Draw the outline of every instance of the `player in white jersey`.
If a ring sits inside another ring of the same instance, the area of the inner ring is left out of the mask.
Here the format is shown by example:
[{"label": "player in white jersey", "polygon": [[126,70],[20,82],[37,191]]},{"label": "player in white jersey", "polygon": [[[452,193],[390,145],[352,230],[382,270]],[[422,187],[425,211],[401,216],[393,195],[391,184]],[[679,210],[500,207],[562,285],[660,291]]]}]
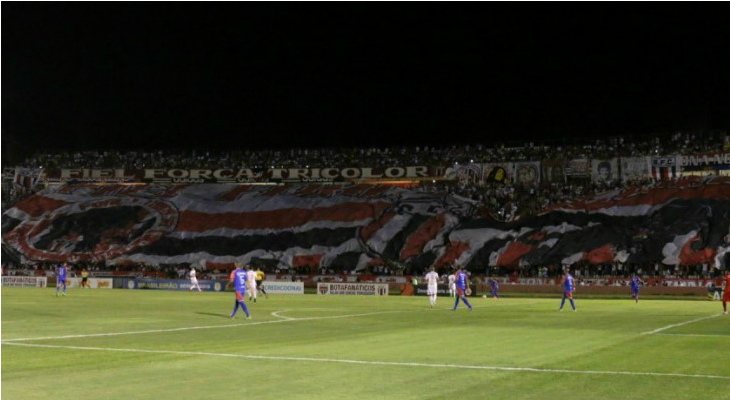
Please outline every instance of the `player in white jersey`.
[{"label": "player in white jersey", "polygon": [[451,273],[448,277],[448,284],[450,297],[455,297],[456,295],[456,291],[455,278],[456,280],[455,274]]},{"label": "player in white jersey", "polygon": [[427,294],[429,297],[430,306],[433,308],[436,303],[438,284],[439,277],[437,272],[435,272],[435,268],[431,266],[431,271],[425,275],[425,279],[427,283]]},{"label": "player in white jersey", "polygon": [[253,299],[254,302],[256,302],[257,296],[256,273],[249,264],[246,269],[248,289],[249,289],[249,300]]},{"label": "player in white jersey", "polygon": [[189,273],[191,285],[189,290],[192,291],[195,287],[200,292],[202,291],[199,285],[196,275],[196,271],[194,266],[193,267],[192,265]]}]

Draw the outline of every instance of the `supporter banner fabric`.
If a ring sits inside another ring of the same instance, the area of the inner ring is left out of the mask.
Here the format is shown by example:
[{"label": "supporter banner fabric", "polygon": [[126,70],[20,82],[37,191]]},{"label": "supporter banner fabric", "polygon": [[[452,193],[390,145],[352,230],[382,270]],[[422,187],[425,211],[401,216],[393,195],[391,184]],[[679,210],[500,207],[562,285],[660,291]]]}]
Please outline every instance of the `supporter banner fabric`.
[{"label": "supporter banner fabric", "polygon": [[620,172],[622,181],[633,181],[647,179],[652,177],[651,162],[651,158],[647,156],[641,157],[624,157],[620,158],[621,171]]},{"label": "supporter banner fabric", "polygon": [[586,159],[574,159],[568,161],[566,168],[566,175],[569,177],[586,178],[591,176],[591,165],[590,160]]},{"label": "supporter banner fabric", "polygon": [[611,183],[616,182],[619,177],[618,165],[618,161],[617,157],[612,159],[600,160],[595,159],[591,160],[591,178],[593,183]]},{"label": "supporter banner fabric", "polygon": [[477,163],[471,163],[467,164],[456,164],[446,171],[446,179],[456,180],[460,183],[465,184],[476,184],[481,185],[484,181],[484,165]]},{"label": "supporter banner fabric", "polygon": [[22,187],[26,189],[30,189],[34,187],[38,182],[40,178],[43,174],[43,169],[37,168],[30,168],[16,167],[14,170],[14,176],[13,181],[14,185],[18,187]]},{"label": "supporter banner fabric", "polygon": [[532,186],[540,184],[540,163],[536,161],[531,161],[529,162],[514,162],[514,170],[515,184],[525,186]]},{"label": "supporter banner fabric", "polygon": [[566,160],[543,160],[540,162],[541,170],[542,183],[559,183],[563,184],[566,180]]},{"label": "supporter banner fabric", "polygon": [[714,177],[659,182],[649,186],[607,192],[562,204],[538,216],[507,223],[476,217],[475,202],[455,196],[373,185],[306,185],[273,187],[208,184],[166,186],[154,185],[70,185],[46,189],[24,200],[3,214],[3,246],[9,246],[30,260],[49,261],[163,264],[227,265],[254,262],[283,268],[308,267],[350,271],[382,264],[395,271],[410,264],[416,268],[447,267],[456,263],[475,271],[492,265],[505,267],[616,262],[652,265],[657,262],[684,265],[709,263],[718,267],[727,264],[730,245],[730,178]]},{"label": "supporter banner fabric", "polygon": [[681,168],[678,155],[671,155],[669,156],[658,156],[652,157],[652,177],[656,180],[674,179],[680,176]]},{"label": "supporter banner fabric", "polygon": [[686,171],[711,170],[725,170],[730,169],[730,152],[725,153],[712,153],[688,155],[682,155],[677,158],[679,165]]},{"label": "supporter banner fabric", "polygon": [[513,176],[512,171],[513,167],[511,162],[507,162],[503,163],[489,163],[483,164],[483,169],[484,173],[483,178],[485,182],[490,183],[502,183],[511,182]]},{"label": "supporter banner fabric", "polygon": [[[228,168],[214,169],[197,169],[193,168],[171,169],[58,169],[46,171],[42,180],[48,182],[72,183],[95,182],[108,182],[113,183],[126,182],[169,183],[263,183],[296,182],[300,183],[313,182],[344,182],[356,180],[389,179],[411,179],[440,177],[439,171],[434,168],[430,169],[426,166],[383,167],[309,168],[285,168],[253,169],[248,168],[232,169]],[[16,173],[22,172],[23,168],[16,168]]]}]

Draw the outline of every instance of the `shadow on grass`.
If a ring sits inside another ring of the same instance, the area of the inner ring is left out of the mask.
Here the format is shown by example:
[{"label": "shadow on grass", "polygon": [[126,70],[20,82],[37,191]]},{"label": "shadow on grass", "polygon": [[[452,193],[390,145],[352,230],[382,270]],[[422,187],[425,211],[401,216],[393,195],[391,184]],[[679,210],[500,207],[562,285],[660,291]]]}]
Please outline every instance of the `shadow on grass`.
[{"label": "shadow on grass", "polygon": [[196,314],[203,315],[213,316],[223,318],[229,319],[230,315],[231,314],[219,313],[201,312],[195,312]]}]

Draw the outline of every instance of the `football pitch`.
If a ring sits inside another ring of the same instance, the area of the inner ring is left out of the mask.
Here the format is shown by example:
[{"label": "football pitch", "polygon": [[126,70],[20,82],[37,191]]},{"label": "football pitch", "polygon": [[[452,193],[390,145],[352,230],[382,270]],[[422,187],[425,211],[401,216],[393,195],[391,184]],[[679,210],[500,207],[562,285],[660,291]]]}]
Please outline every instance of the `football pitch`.
[{"label": "football pitch", "polygon": [[722,315],[720,302],[675,300],[601,300],[575,300],[579,311],[557,311],[561,299],[532,298],[470,299],[474,307],[470,313],[463,304],[453,313],[453,300],[440,296],[436,308],[430,308],[426,297],[367,297],[303,295],[273,295],[247,303],[253,319],[247,321],[240,309],[234,320],[228,318],[235,302],[233,293],[70,289],[67,297],[55,297],[55,289],[3,287],[2,292],[2,400],[49,399],[449,399],[730,399],[730,316]]}]

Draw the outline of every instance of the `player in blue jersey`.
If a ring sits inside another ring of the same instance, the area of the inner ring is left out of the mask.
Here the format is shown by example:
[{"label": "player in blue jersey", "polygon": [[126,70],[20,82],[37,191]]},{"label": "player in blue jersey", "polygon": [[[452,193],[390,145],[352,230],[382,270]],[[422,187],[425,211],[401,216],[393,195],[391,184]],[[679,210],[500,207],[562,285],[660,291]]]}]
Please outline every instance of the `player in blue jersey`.
[{"label": "player in blue jersey", "polygon": [[564,288],[564,291],[562,300],[561,305],[559,310],[562,311],[565,303],[566,298],[569,299],[571,305],[573,309],[573,311],[577,311],[573,299],[572,294],[574,290],[574,279],[570,273],[566,271],[563,276],[562,280],[562,284]]},{"label": "player in blue jersey", "polygon": [[468,292],[470,292],[469,283],[468,277],[465,271],[458,267],[455,273],[456,297],[455,306],[454,304],[453,311],[457,309],[460,299],[468,306],[469,311],[472,311],[472,307],[468,301],[466,297]]},{"label": "player in blue jersey", "polygon": [[236,298],[234,310],[230,316],[231,320],[234,318],[240,305],[246,315],[247,320],[251,318],[250,314],[244,302],[245,294],[248,290],[247,279],[247,271],[243,269],[239,263],[235,263],[236,269],[230,273],[229,285],[233,285],[235,289]]},{"label": "player in blue jersey", "polygon": [[67,283],[68,267],[66,263],[62,263],[57,270],[57,279],[56,296],[58,296],[61,285],[63,285],[63,290],[61,293],[61,295],[65,296],[66,286],[67,288]]},{"label": "player in blue jersey", "polygon": [[490,293],[495,299],[499,299],[499,293],[498,295],[499,286],[498,282],[493,278],[489,278],[489,283],[491,287]]},{"label": "player in blue jersey", "polygon": [[630,284],[632,293],[631,298],[636,300],[635,301],[637,305],[638,304],[639,298],[639,289],[643,282],[638,276],[637,274],[634,274],[631,279],[631,280]]}]

